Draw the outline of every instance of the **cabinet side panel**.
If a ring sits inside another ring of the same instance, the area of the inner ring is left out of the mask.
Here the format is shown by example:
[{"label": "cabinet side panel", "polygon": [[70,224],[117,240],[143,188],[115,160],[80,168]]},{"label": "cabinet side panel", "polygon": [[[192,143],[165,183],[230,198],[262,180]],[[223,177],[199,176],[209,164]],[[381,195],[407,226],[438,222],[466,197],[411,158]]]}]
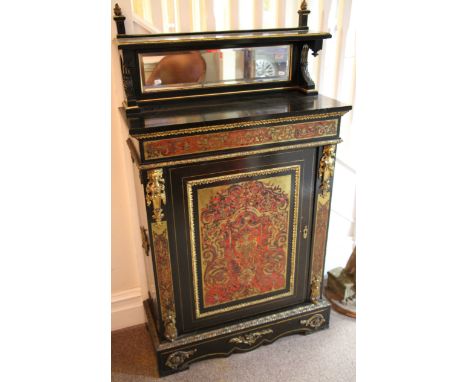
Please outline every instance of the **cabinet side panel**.
[{"label": "cabinet side panel", "polygon": [[328,145],[323,148],[318,166],[317,189],[316,197],[314,227],[312,252],[311,273],[311,301],[317,301],[321,296],[321,287],[323,276],[323,270],[326,252],[327,234],[330,214],[332,182],[334,170],[336,145]]}]

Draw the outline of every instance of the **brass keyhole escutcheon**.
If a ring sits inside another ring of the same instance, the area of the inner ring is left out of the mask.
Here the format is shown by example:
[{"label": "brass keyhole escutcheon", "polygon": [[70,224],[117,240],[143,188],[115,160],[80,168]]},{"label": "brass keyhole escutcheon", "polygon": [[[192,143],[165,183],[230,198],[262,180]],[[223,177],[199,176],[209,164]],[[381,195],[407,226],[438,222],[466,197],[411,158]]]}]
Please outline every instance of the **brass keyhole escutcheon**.
[{"label": "brass keyhole escutcheon", "polygon": [[306,239],[307,239],[308,235],[308,226],[306,225],[303,230],[303,238]]}]

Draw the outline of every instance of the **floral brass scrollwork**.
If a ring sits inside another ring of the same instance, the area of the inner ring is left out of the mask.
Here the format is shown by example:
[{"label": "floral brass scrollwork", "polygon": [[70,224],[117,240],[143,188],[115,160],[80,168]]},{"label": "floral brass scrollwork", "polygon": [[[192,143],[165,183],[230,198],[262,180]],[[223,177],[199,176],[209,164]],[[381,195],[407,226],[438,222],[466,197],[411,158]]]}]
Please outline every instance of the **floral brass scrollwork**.
[{"label": "floral brass scrollwork", "polygon": [[165,364],[167,366],[174,370],[175,370],[179,369],[182,364],[191,356],[196,353],[197,349],[192,349],[194,350],[184,351],[178,351],[174,353],[170,354]]},{"label": "floral brass scrollwork", "polygon": [[171,311],[169,311],[169,312],[165,321],[164,320],[164,324],[165,330],[164,335],[168,340],[173,341],[177,338],[177,332],[175,318],[175,313]]},{"label": "floral brass scrollwork", "polygon": [[163,175],[163,169],[156,169],[148,172],[148,182],[146,186],[146,202],[149,207],[153,203],[153,213],[152,218],[155,223],[160,224],[164,216],[162,209],[162,204],[166,205],[165,182]]},{"label": "floral brass scrollwork", "polygon": [[256,332],[231,338],[229,341],[231,343],[241,344],[245,344],[251,346],[256,343],[258,339],[262,337],[263,335],[273,333],[273,329],[268,329],[257,332]]},{"label": "floral brass scrollwork", "polygon": [[326,321],[322,314],[316,314],[306,320],[302,320],[301,319],[300,324],[313,328],[311,329],[317,329]]},{"label": "floral brass scrollwork", "polygon": [[320,189],[323,196],[324,196],[330,192],[331,184],[331,180],[333,176],[334,172],[335,152],[335,147],[337,147],[333,145],[329,145],[324,147],[322,157],[320,161],[319,175],[321,180],[321,184]]},{"label": "floral brass scrollwork", "polygon": [[314,276],[312,277],[311,288],[311,301],[315,304],[317,303],[320,297],[320,292],[321,282],[322,278],[319,276]]}]

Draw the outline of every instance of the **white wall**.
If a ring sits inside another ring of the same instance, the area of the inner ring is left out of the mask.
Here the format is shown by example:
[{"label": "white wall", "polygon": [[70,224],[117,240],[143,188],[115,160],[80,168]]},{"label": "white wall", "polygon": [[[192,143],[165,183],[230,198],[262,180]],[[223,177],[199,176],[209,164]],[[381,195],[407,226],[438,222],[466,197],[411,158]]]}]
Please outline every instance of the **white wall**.
[{"label": "white wall", "polygon": [[[136,192],[134,183],[132,162],[125,142],[128,135],[127,129],[118,110],[124,99],[119,57],[116,46],[112,43],[112,66],[111,70],[112,82],[111,117],[112,125],[112,213],[112,232],[111,237],[112,253],[111,257],[112,307],[112,330],[143,323],[145,318],[142,304],[143,298],[146,294],[146,281],[144,267],[143,250],[141,246],[139,217],[136,208]],[[125,2],[118,1],[125,15],[129,15],[129,10],[124,10]],[[115,22],[112,24],[112,37],[116,34]]]}]

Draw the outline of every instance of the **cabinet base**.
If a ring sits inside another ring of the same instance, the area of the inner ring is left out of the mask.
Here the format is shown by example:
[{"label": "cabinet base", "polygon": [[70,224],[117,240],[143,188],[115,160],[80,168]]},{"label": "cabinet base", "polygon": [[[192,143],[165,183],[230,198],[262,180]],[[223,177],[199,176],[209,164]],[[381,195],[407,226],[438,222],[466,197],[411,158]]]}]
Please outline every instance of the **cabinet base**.
[{"label": "cabinet base", "polygon": [[187,369],[191,363],[207,358],[220,357],[226,357],[236,352],[247,352],[260,346],[272,343],[277,339],[286,335],[302,333],[307,334],[329,327],[330,304],[322,299],[317,304],[307,303],[274,313],[262,315],[252,319],[245,320],[216,329],[200,331],[194,334],[181,335],[173,342],[159,340],[156,329],[154,318],[149,307],[149,302],[147,299],[144,303],[148,327],[157,356],[159,372],[161,377]]}]

